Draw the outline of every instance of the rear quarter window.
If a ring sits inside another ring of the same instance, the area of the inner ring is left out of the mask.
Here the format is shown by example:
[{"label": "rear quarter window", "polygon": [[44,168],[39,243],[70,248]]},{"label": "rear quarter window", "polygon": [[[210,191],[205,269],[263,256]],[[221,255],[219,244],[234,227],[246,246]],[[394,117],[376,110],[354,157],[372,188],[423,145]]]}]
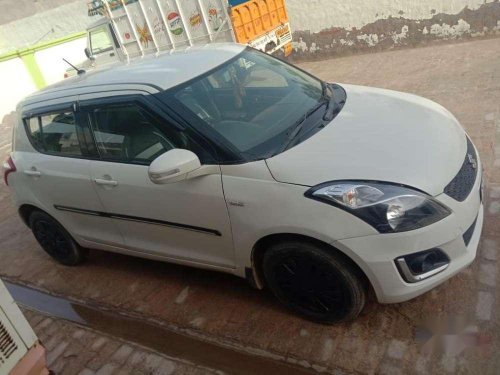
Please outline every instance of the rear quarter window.
[{"label": "rear quarter window", "polygon": [[39,120],[36,116],[36,118],[30,118],[26,120],[26,123],[27,129],[33,144],[37,149],[43,148],[42,144],[42,140],[41,133],[39,125]]}]

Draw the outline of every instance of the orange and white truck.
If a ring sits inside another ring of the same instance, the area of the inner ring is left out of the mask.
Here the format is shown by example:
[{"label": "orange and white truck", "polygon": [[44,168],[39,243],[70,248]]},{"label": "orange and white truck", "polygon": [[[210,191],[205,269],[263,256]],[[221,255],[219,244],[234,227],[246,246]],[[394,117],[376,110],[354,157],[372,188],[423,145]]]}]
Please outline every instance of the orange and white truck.
[{"label": "orange and white truck", "polygon": [[6,287],[0,279],[0,374],[19,375],[48,375],[49,372],[46,366],[46,352],[24,316],[10,295]]},{"label": "orange and white truck", "polygon": [[94,0],[88,3],[88,16],[100,18],[87,29],[87,47],[85,51],[88,60],[82,68],[97,67],[118,61],[125,61],[150,54],[158,54],[162,52],[215,42],[234,42],[245,44],[268,53],[286,56],[292,52],[292,35],[285,0]]}]

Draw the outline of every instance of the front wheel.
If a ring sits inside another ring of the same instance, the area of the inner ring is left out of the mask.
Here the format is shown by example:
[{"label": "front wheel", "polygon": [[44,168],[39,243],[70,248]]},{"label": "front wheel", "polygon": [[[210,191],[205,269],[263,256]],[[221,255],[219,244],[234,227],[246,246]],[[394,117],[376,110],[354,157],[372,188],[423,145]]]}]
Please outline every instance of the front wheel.
[{"label": "front wheel", "polygon": [[85,256],[84,250],[76,243],[68,232],[54,219],[46,213],[39,211],[35,211],[30,215],[29,224],[36,239],[43,249],[53,258],[60,263],[69,266],[74,266],[79,264],[84,260]]},{"label": "front wheel", "polygon": [[329,324],[352,320],[357,317],[365,305],[366,293],[365,286],[357,270],[350,264],[343,259],[333,254],[326,249],[310,243],[297,241],[291,241],[271,246],[264,255],[263,262],[263,271],[267,284],[276,297],[289,308],[310,320],[322,323]]}]

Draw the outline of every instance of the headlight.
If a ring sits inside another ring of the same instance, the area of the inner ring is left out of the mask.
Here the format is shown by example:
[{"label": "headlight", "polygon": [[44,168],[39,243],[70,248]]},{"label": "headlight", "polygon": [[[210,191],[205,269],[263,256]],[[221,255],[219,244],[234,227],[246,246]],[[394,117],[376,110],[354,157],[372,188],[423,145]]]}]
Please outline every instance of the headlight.
[{"label": "headlight", "polygon": [[381,233],[403,232],[413,230],[427,226],[441,220],[451,214],[450,209],[428,195],[413,189],[393,184],[352,181],[340,181],[320,185],[312,188],[305,193],[307,197],[340,207],[358,217],[371,225]]}]

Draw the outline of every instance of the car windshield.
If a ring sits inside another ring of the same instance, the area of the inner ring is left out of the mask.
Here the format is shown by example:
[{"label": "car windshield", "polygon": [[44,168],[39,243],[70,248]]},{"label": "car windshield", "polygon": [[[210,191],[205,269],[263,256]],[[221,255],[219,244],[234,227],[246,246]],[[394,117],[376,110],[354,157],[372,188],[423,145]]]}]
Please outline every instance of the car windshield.
[{"label": "car windshield", "polygon": [[201,125],[206,130],[214,131],[247,159],[265,158],[282,151],[283,145],[290,141],[290,135],[319,104],[325,103],[325,91],[323,82],[294,67],[268,55],[248,48],[235,58],[229,61],[214,71],[195,79],[175,90],[175,99],[202,120]]}]

